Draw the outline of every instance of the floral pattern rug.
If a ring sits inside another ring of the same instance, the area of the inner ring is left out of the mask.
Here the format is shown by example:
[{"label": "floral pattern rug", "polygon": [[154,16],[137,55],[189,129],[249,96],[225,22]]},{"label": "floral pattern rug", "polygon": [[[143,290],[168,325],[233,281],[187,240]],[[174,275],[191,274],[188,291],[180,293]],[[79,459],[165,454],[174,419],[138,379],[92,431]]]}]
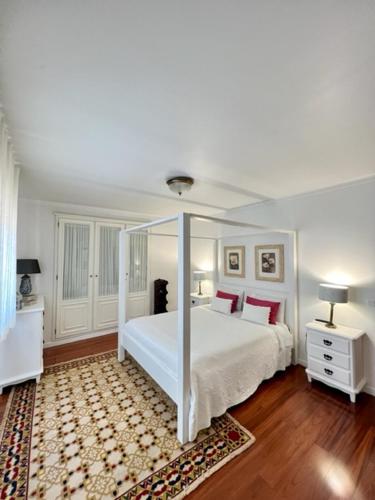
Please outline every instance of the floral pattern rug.
[{"label": "floral pattern rug", "polygon": [[181,446],[176,437],[176,405],[130,356],[121,364],[113,351],[53,366],[46,369],[39,384],[28,382],[15,387],[10,395],[0,434],[0,499],[15,498],[61,499],[113,499],[118,498],[144,500],[153,499],[182,498],[200,484],[203,480],[252,444],[256,439],[235,420],[227,414],[213,420],[210,428],[201,431],[194,442]]}]

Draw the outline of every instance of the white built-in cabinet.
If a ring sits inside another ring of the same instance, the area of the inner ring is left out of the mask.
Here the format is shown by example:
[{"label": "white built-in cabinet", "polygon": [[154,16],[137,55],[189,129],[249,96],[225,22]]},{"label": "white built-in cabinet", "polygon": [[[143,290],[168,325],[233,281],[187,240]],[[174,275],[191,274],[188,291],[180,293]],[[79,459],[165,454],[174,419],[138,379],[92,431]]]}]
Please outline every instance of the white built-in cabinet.
[{"label": "white built-in cabinet", "polygon": [[[116,331],[118,319],[119,252],[119,233],[127,224],[118,221],[100,220],[93,218],[80,218],[76,216],[57,216],[56,294],[55,335],[57,340],[71,337],[86,336],[91,333]],[[136,258],[132,260],[129,282],[131,289],[129,308],[131,317],[149,314],[148,265],[148,241],[142,239],[142,235],[134,235],[130,243],[130,250]]]}]

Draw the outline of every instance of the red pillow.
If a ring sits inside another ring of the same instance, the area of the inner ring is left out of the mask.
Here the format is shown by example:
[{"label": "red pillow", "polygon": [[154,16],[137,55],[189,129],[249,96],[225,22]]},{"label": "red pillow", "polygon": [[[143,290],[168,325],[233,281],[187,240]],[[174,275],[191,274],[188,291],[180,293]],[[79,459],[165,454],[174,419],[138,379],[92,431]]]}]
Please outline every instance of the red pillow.
[{"label": "red pillow", "polygon": [[237,304],[239,297],[239,295],[232,294],[218,290],[216,294],[216,297],[224,299],[228,299],[233,301],[232,302],[231,313],[235,312],[237,308]]},{"label": "red pillow", "polygon": [[256,298],[249,296],[247,296],[246,301],[246,303],[256,306],[265,307],[270,307],[269,322],[271,324],[276,324],[276,320],[278,311],[280,306],[280,302],[275,302],[267,300],[264,300]]}]

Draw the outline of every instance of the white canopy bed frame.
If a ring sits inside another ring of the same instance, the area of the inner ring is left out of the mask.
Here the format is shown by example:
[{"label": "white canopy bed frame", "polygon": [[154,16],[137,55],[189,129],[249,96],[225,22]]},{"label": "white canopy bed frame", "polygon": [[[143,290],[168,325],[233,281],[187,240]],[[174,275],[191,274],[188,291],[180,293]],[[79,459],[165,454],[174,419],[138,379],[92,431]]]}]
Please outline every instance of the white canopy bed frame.
[{"label": "white canopy bed frame", "polygon": [[[182,212],[171,217],[163,218],[124,230],[120,232],[119,298],[118,359],[121,363],[125,358],[125,352],[128,351],[170,397],[177,404],[177,437],[181,443],[187,443],[189,436],[189,416],[191,381],[191,308],[190,304],[191,282],[191,255],[190,240],[195,236],[191,236],[191,221],[195,220],[218,224],[256,231],[251,234],[268,233],[285,233],[289,234],[288,257],[292,270],[293,282],[289,294],[293,303],[290,309],[288,324],[294,339],[293,362],[298,358],[297,349],[297,282],[296,231],[270,228],[254,224],[190,213]],[[158,235],[172,236],[170,234],[150,233],[151,228],[173,222],[177,224],[178,251],[178,277],[177,368],[177,373],[160,364],[156,356],[142,348],[129,337],[126,341],[126,346],[121,340],[127,319],[127,311],[129,280],[129,238],[132,233],[147,232],[149,236]],[[218,241],[234,235],[209,238]],[[239,237],[248,236],[242,232]],[[216,258],[218,253],[216,245]]]}]

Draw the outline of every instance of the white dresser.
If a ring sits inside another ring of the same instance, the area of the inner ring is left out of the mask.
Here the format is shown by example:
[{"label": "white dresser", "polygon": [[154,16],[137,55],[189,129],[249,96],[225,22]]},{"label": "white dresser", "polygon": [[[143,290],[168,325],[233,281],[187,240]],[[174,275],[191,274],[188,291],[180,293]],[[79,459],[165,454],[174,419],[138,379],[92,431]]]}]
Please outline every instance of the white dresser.
[{"label": "white dresser", "polygon": [[306,325],[307,347],[307,367],[306,372],[310,383],[313,378],[319,380],[331,386],[339,389],[349,394],[352,402],[355,402],[356,396],[361,390],[366,382],[364,372],[363,341],[365,332],[361,330],[340,326],[334,329],[326,327],[324,324],[317,322],[311,322]]},{"label": "white dresser", "polygon": [[206,304],[209,304],[211,300],[211,296],[210,295],[206,295],[204,294],[200,295],[197,293],[191,293],[190,295],[191,307],[194,307]]},{"label": "white dresser", "polygon": [[5,340],[0,343],[0,395],[4,387],[31,379],[36,379],[39,383],[40,376],[43,371],[43,330],[44,296],[37,296],[36,301],[17,312],[16,325],[14,329],[9,332]]}]

